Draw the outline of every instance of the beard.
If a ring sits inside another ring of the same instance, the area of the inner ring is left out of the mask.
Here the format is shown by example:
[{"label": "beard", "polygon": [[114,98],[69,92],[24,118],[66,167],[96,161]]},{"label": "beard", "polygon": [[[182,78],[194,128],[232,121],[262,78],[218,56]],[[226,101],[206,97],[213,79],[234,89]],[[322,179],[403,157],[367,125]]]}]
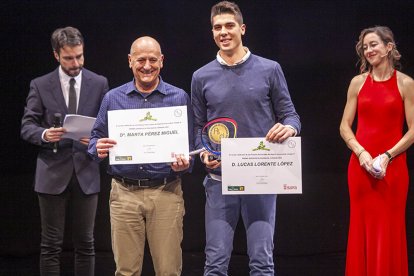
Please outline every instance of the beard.
[{"label": "beard", "polygon": [[74,77],[78,76],[80,72],[83,67],[84,66],[77,66],[79,67],[66,68],[62,67],[62,70],[69,76]]}]

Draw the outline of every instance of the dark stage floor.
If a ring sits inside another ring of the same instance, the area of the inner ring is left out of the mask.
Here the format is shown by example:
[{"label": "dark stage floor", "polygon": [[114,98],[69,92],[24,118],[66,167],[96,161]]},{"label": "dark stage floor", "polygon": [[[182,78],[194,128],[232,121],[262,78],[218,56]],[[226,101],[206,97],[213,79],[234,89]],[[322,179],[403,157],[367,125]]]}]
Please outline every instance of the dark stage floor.
[{"label": "dark stage floor", "polygon": [[[300,276],[304,275],[311,276],[337,276],[344,275],[344,254],[337,254],[335,255],[301,256],[289,257],[283,256],[277,257],[277,275],[282,276]],[[38,268],[38,255],[31,255],[23,257],[2,257],[0,264],[0,275],[26,276],[33,275],[39,275]],[[198,253],[185,252],[183,256],[183,276],[191,276],[202,275],[204,259],[204,254],[197,252]],[[111,252],[97,252],[96,259],[96,276],[107,276],[114,275],[115,266]],[[250,274],[248,273],[247,257],[243,255],[233,255],[230,266],[229,275],[241,276]],[[64,252],[62,255],[62,268],[64,271],[61,276],[66,276],[73,275],[72,252]],[[143,276],[150,275],[154,275],[151,261],[146,257],[143,269]]]}]

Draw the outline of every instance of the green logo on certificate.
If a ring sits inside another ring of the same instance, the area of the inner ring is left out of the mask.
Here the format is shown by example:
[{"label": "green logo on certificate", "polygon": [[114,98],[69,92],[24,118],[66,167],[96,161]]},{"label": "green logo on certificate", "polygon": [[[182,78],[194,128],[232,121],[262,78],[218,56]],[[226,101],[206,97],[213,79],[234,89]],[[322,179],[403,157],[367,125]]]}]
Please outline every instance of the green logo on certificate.
[{"label": "green logo on certificate", "polygon": [[145,121],[157,121],[157,119],[152,117],[151,113],[149,112],[147,112],[145,117],[144,118],[140,120],[140,122]]},{"label": "green logo on certificate", "polygon": [[260,142],[257,148],[251,149],[254,151],[262,150],[269,151],[271,150],[265,146],[263,141],[260,141]]},{"label": "green logo on certificate", "polygon": [[228,186],[228,191],[245,191],[245,186]]}]

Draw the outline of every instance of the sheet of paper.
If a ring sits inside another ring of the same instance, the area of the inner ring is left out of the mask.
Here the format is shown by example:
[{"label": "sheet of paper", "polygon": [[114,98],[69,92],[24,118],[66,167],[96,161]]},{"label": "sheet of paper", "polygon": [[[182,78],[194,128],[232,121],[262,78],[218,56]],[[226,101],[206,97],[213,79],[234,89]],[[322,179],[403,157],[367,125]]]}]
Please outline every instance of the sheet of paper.
[{"label": "sheet of paper", "polygon": [[118,143],[109,151],[109,161],[111,165],[123,164],[162,163],[175,161],[175,154],[183,154],[188,160],[189,156],[188,127],[186,106],[174,106],[172,107],[167,107],[143,109],[133,109],[108,111],[108,130],[109,138],[114,139]]},{"label": "sheet of paper", "polygon": [[222,174],[222,194],[301,194],[302,192],[301,147],[301,137],[292,137],[281,143],[269,143],[263,138],[230,138],[222,139],[222,154],[221,158]]},{"label": "sheet of paper", "polygon": [[89,138],[91,134],[91,131],[95,122],[96,118],[85,116],[74,114],[68,114],[65,118],[63,124],[63,128],[67,129],[65,134],[63,134],[62,138],[67,138],[75,140],[78,140],[85,137]]}]

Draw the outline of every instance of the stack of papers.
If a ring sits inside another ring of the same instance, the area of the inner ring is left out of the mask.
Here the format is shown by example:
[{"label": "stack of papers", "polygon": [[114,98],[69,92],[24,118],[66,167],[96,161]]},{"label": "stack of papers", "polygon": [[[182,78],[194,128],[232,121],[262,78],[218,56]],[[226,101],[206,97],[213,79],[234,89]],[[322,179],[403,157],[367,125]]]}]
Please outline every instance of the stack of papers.
[{"label": "stack of papers", "polygon": [[62,127],[66,129],[66,131],[62,136],[62,138],[67,138],[75,140],[79,140],[82,138],[89,138],[91,134],[91,131],[95,122],[96,118],[85,116],[73,114],[68,114],[65,118]]}]

